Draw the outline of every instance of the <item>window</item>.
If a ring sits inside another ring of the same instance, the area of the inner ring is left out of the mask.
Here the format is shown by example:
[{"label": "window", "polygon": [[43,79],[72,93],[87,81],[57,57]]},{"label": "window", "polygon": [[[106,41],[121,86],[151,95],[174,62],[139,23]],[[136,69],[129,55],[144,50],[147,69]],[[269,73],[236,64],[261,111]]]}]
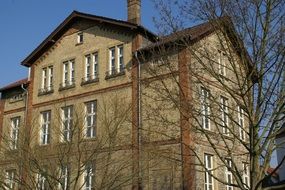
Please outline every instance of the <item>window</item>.
[{"label": "window", "polygon": [[233,190],[233,186],[230,184],[233,184],[232,172],[231,171],[232,165],[232,161],[230,159],[226,159],[225,161],[226,165],[225,173],[226,179],[226,184],[227,182],[226,189],[227,190]]},{"label": "window", "polygon": [[228,122],[228,99],[222,96],[221,96],[220,100],[221,104],[221,116],[222,126],[223,134],[229,135]]},{"label": "window", "polygon": [[84,190],[90,190],[94,189],[94,173],[93,169],[94,171],[93,165],[92,163],[88,163],[85,165],[84,178]]},{"label": "window", "polygon": [[83,37],[83,32],[79,32],[78,34],[77,32],[77,44],[79,44],[83,43],[84,38]]},{"label": "window", "polygon": [[213,155],[207,154],[205,154],[204,157],[205,171],[205,190],[212,190],[214,189],[213,178]]},{"label": "window", "polygon": [[209,99],[210,91],[208,89],[202,88],[202,94],[201,98],[202,108],[202,125],[204,129],[206,129],[210,130],[210,112]]},{"label": "window", "polygon": [[93,54],[89,54],[85,56],[85,77],[83,81],[84,82],[85,82],[97,79],[98,77],[98,53],[91,53]]},{"label": "window", "polygon": [[249,181],[249,168],[247,163],[242,163],[243,167],[243,179],[244,187],[247,189],[249,189],[249,184],[250,186]]},{"label": "window", "polygon": [[219,66],[219,73],[220,75],[225,77],[226,75],[226,57],[225,53],[221,52],[219,52],[219,58],[218,62]]},{"label": "window", "polygon": [[118,49],[118,71],[121,72],[124,70],[124,63],[123,50],[123,46],[120,46],[116,49]]},{"label": "window", "polygon": [[96,121],[97,102],[97,101],[86,102],[86,123],[85,132],[86,138],[91,138],[95,137]]},{"label": "window", "polygon": [[115,75],[119,74],[123,74],[124,72],[125,67],[124,64],[124,50],[123,45],[119,45],[121,46],[116,46],[109,49],[109,71],[107,72],[107,76]]},{"label": "window", "polygon": [[72,137],[72,133],[73,117],[73,106],[69,106],[62,108],[62,137],[61,139],[63,142],[70,141]]},{"label": "window", "polygon": [[20,118],[21,117],[14,117],[16,118],[12,118],[11,121],[11,130],[10,135],[11,139],[10,148],[13,150],[17,149],[18,145],[19,132]]},{"label": "window", "polygon": [[74,86],[75,82],[75,62],[74,60],[71,60],[63,62],[63,80],[61,86],[61,88],[67,87]]},{"label": "window", "polygon": [[160,168],[162,169],[153,170],[152,172],[151,179],[153,179],[152,184],[152,189],[155,190],[162,190],[160,189],[167,190],[174,189],[173,186],[173,172],[172,174],[171,169],[166,169]]},{"label": "window", "polygon": [[39,93],[45,93],[51,91],[52,91],[53,87],[53,66],[48,66],[50,67],[46,67],[42,69],[42,75],[41,90],[40,88]]},{"label": "window", "polygon": [[115,59],[115,47],[112,48],[111,47],[109,51],[110,55],[110,63],[109,68],[110,66],[109,71],[110,69],[110,75],[115,74],[116,74],[116,70]]},{"label": "window", "polygon": [[48,182],[46,176],[43,174],[38,173],[37,176],[37,186],[38,188],[36,189],[41,190],[45,190],[49,189]]},{"label": "window", "polygon": [[15,185],[16,170],[6,170],[6,174],[5,183],[7,188],[11,190],[16,188]]},{"label": "window", "polygon": [[22,94],[17,94],[11,97],[13,98],[10,99],[10,103],[18,102],[19,101],[23,100],[23,99],[25,95],[24,93],[20,93]]},{"label": "window", "polygon": [[41,113],[41,129],[40,140],[40,144],[45,145],[49,144],[50,140],[50,129],[51,117],[51,113],[50,111],[46,111]]},{"label": "window", "polygon": [[238,118],[239,128],[240,138],[241,140],[245,140],[246,139],[246,135],[244,127],[244,111],[239,105],[238,108]]},{"label": "window", "polygon": [[68,190],[69,188],[69,167],[67,165],[63,165],[60,170],[60,185],[59,183],[60,189],[64,190]]}]

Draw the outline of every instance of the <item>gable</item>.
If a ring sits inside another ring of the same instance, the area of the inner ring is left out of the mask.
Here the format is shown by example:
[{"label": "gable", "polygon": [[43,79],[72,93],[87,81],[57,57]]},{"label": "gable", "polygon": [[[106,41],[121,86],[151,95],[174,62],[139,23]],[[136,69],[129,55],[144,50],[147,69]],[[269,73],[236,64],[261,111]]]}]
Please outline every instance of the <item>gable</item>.
[{"label": "gable", "polygon": [[[71,15],[66,18],[43,42],[26,58],[22,61],[22,65],[29,67],[42,55],[60,39],[63,35],[67,35],[83,29],[96,25],[104,26],[105,27],[107,26],[115,29],[121,31],[121,30],[130,32],[134,35],[136,34],[140,34],[151,41],[155,41],[158,37],[146,29],[139,25],[124,21],[117,20],[104,17],[97,16],[78,12],[74,11]],[[85,20],[87,22],[81,22]]]}]

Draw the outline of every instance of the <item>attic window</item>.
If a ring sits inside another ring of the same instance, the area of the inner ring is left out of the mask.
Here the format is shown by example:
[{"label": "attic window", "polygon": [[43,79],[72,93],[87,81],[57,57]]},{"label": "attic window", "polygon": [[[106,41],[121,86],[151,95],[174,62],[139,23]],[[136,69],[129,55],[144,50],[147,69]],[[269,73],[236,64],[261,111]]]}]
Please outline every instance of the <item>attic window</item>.
[{"label": "attic window", "polygon": [[24,94],[17,94],[13,96],[10,98],[10,103],[19,102],[17,101],[22,101],[24,96]]},{"label": "attic window", "polygon": [[77,32],[77,44],[79,44],[83,43],[83,32],[79,32],[78,34]]}]

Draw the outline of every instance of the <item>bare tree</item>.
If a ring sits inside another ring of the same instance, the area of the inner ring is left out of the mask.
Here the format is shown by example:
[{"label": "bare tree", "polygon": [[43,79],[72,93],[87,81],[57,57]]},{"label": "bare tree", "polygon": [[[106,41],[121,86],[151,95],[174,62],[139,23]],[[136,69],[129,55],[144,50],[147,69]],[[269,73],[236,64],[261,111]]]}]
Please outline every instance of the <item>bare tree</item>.
[{"label": "bare tree", "polygon": [[[267,173],[274,150],[280,145],[275,145],[275,137],[284,122],[285,103],[284,90],[284,76],[285,70],[284,57],[285,53],[284,44],[284,1],[278,0],[268,0],[254,1],[250,0],[232,1],[208,0],[182,1],[156,0],[156,7],[160,14],[160,18],[155,21],[162,36],[159,42],[140,51],[140,62],[145,63],[142,67],[142,95],[143,104],[146,108],[144,118],[149,121],[143,124],[143,129],[148,139],[157,134],[169,139],[177,138],[178,131],[182,130],[179,115],[187,119],[189,133],[195,144],[181,144],[189,149],[193,160],[190,164],[194,166],[197,171],[203,173],[196,175],[196,180],[205,180],[200,176],[209,175],[221,185],[243,189],[261,189],[262,184],[270,178]],[[180,51],[186,51],[188,86],[181,83],[181,75],[186,71],[179,68],[179,55]],[[209,167],[202,152],[208,152],[215,156],[215,166]],[[192,24],[201,21],[206,22],[191,29],[183,29],[188,24]],[[212,189],[211,184],[207,183],[207,188]],[[185,153],[181,151],[181,161]],[[153,129],[154,124],[159,127]],[[185,92],[190,93],[189,97]]]},{"label": "bare tree", "polygon": [[[76,190],[89,188],[100,189],[120,189],[131,186],[132,180],[132,175],[131,171],[132,163],[130,137],[131,139],[130,120],[131,105],[127,95],[123,93],[118,94],[114,92],[99,98],[101,102],[93,101],[84,103],[80,102],[74,104],[70,102],[65,102],[44,108],[50,111],[41,112],[40,108],[34,110],[30,134],[29,135],[22,120],[18,133],[19,138],[17,142],[13,142],[9,130],[5,130],[2,136],[1,155],[2,163],[9,163],[10,167],[16,169],[13,177],[9,180],[9,176],[3,176],[2,184],[9,189],[13,179],[14,187],[25,189],[72,189]],[[93,109],[92,114],[88,114],[88,109]],[[45,119],[47,114],[52,119]]]}]

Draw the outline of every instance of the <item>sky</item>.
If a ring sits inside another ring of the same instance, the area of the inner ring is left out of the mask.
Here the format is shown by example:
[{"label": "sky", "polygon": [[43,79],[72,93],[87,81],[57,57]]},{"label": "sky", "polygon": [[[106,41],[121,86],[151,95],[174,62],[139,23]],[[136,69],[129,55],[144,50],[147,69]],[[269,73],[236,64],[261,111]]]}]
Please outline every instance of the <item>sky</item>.
[{"label": "sky", "polygon": [[[72,11],[73,10],[117,19],[126,20],[127,18],[127,0],[1,0],[0,7],[0,36],[1,40],[0,45],[0,88],[15,81],[25,78],[28,74],[28,69],[20,64]],[[142,25],[154,32],[156,31],[152,21],[156,12],[152,0],[142,0]]]}]

